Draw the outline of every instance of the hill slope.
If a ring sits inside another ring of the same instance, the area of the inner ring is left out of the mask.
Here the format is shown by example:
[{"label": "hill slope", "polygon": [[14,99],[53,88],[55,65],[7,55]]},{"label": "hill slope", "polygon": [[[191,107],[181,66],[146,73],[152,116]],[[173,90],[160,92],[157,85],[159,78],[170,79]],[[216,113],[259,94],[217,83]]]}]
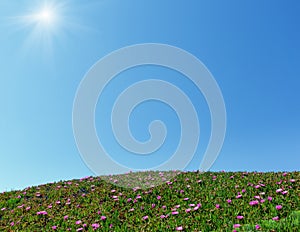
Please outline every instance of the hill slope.
[{"label": "hill slope", "polygon": [[[21,191],[4,192],[0,194],[0,231],[181,231],[299,231],[300,225],[300,172],[274,173],[220,172],[216,173],[182,172],[144,172],[105,177],[86,177],[79,180],[65,181],[27,188]],[[163,181],[162,185],[156,186],[158,181]],[[173,178],[169,181],[170,173]],[[125,184],[131,188],[124,188]]]}]

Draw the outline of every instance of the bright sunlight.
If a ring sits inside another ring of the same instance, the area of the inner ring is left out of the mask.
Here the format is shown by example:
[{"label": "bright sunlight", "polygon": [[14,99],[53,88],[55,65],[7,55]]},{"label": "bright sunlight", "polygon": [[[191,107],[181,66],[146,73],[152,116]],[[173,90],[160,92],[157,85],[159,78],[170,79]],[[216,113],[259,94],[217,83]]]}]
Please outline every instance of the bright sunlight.
[{"label": "bright sunlight", "polygon": [[41,11],[41,12],[36,15],[36,20],[42,23],[46,23],[49,24],[54,22],[55,20],[55,14],[52,9],[48,8],[46,8]]}]

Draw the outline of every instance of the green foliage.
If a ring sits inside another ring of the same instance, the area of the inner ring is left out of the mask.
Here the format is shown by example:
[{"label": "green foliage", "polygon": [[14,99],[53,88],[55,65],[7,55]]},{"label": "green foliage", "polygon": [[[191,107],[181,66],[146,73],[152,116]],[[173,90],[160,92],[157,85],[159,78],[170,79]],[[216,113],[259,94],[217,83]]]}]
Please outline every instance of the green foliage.
[{"label": "green foliage", "polygon": [[[234,172],[208,172],[204,173],[171,171],[173,172],[143,172],[112,176],[88,177],[79,180],[63,181],[39,186],[29,187],[23,190],[0,193],[0,231],[76,231],[81,228],[85,231],[173,231],[182,229],[182,231],[283,231],[299,231],[300,225],[300,209],[299,172],[280,173]],[[128,183],[131,188],[124,188]],[[244,216],[238,220],[237,216]],[[256,200],[257,204],[252,204]]]}]

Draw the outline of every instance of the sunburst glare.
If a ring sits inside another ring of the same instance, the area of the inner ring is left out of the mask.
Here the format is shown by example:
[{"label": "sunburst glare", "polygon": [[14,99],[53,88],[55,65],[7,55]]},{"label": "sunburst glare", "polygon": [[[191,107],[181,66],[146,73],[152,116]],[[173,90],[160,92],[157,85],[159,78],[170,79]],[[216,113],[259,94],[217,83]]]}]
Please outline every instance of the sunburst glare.
[{"label": "sunburst glare", "polygon": [[39,12],[36,16],[36,20],[43,23],[49,24],[54,22],[55,18],[55,11],[54,13],[52,9],[44,8],[46,9],[41,10],[41,12]]},{"label": "sunburst glare", "polygon": [[25,3],[16,10],[20,9],[17,15],[9,17],[8,22],[9,26],[8,30],[14,33],[23,33],[22,44],[20,50],[20,56],[23,57],[23,55],[26,57],[31,54],[38,54],[48,59],[52,60],[55,51],[63,46],[57,44],[65,42],[70,34],[73,36],[81,36],[87,33],[98,33],[98,31],[93,28],[88,27],[82,24],[81,19],[82,21],[81,14],[77,14],[92,5],[87,3],[81,4],[72,4],[67,0],[37,0],[30,3]]},{"label": "sunburst glare", "polygon": [[27,36],[24,39],[24,45],[22,50],[27,54],[33,52],[32,48],[38,48],[34,51],[40,51],[44,54],[50,56],[53,52],[53,47],[54,39],[63,36],[63,33],[66,28],[65,18],[64,13],[66,5],[64,1],[40,1],[33,5],[28,5],[28,9],[23,13],[25,14],[12,18],[12,21],[17,24],[18,24],[18,28],[23,30],[27,32]]}]

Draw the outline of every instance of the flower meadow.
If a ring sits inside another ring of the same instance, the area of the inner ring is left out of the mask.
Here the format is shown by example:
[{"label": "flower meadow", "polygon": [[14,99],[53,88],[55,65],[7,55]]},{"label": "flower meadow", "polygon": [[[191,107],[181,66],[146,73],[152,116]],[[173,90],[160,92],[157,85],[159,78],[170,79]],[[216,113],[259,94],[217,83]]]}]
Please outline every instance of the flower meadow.
[{"label": "flower meadow", "polygon": [[[77,180],[64,181],[26,188],[21,190],[0,193],[0,231],[155,231],[299,231],[300,227],[300,172],[270,172],[266,173],[254,172],[184,172],[180,171],[160,172],[149,171],[97,177],[87,177]],[[126,183],[127,187],[122,187]],[[158,181],[162,184],[157,185]]]}]

